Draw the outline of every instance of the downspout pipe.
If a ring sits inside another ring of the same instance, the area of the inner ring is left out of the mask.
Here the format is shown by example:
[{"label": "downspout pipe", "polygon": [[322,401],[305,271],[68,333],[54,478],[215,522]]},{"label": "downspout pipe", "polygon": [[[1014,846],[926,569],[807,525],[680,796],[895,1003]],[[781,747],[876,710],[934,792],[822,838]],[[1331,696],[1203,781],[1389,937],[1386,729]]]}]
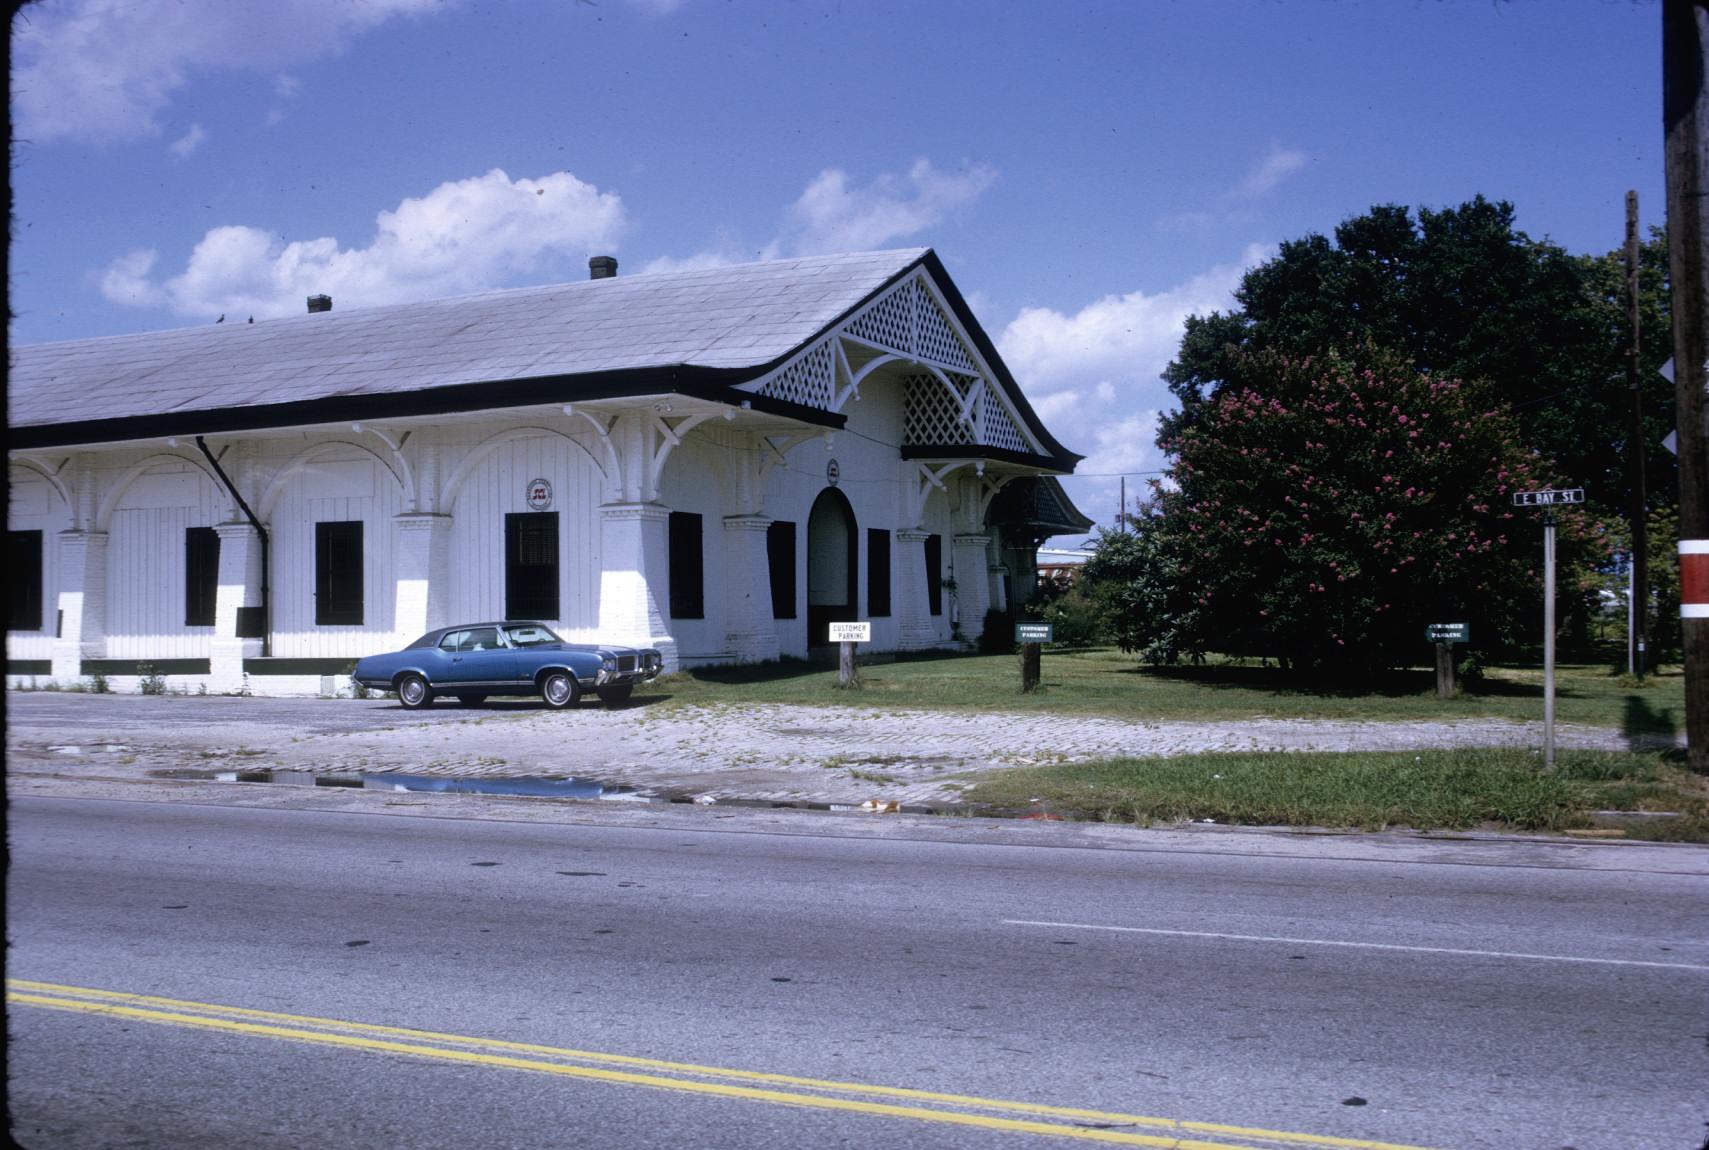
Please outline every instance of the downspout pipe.
[{"label": "downspout pipe", "polygon": [[250,508],[208,447],[203,436],[196,435],[196,444],[222,482],[257,534],[260,542],[261,583],[260,590],[262,617],[262,657],[271,657],[271,640],[269,536],[267,531]]}]

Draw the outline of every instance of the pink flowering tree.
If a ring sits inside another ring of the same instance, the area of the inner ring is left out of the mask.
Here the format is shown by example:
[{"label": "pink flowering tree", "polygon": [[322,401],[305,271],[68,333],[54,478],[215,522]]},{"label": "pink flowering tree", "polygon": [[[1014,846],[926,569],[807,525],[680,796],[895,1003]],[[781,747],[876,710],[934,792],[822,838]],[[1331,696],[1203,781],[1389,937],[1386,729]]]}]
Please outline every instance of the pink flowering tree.
[{"label": "pink flowering tree", "polygon": [[[1209,651],[1277,657],[1287,666],[1335,674],[1422,662],[1428,655],[1422,632],[1430,622],[1469,621],[1482,647],[1526,641],[1539,629],[1541,530],[1536,513],[1511,506],[1512,492],[1559,485],[1546,462],[1524,448],[1517,421],[1489,386],[1434,377],[1393,356],[1367,347],[1358,365],[1339,358],[1289,359],[1275,353],[1254,353],[1243,370],[1263,387],[1225,388],[1205,403],[1199,418],[1162,443],[1174,461],[1124,554],[1142,553],[1147,570],[1124,598],[1145,613],[1112,622],[1124,645],[1160,662]],[[1562,559],[1596,545],[1600,526],[1571,511],[1561,514]],[[1122,600],[1106,586],[1104,602]]]}]

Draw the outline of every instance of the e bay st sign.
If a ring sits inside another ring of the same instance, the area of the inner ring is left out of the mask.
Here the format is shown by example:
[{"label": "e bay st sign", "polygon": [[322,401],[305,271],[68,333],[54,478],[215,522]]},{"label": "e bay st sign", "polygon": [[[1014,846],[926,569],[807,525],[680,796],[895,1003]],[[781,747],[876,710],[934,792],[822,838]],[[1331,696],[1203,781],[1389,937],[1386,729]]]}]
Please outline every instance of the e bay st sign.
[{"label": "e bay st sign", "polygon": [[1515,492],[1512,497],[1513,506],[1545,507],[1569,504],[1582,504],[1585,500],[1583,488]]}]

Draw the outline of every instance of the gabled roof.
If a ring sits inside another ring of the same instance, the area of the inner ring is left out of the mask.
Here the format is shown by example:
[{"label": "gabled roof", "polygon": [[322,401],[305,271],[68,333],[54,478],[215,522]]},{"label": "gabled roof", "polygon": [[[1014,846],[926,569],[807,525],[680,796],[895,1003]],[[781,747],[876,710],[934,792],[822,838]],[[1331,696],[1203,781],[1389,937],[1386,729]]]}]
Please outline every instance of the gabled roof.
[{"label": "gabled roof", "polygon": [[1063,470],[1078,459],[1047,436],[931,250],[916,248],[614,277],[440,300],[11,348],[8,387],[9,436],[14,447],[51,446],[520,406],[672,391],[756,406],[840,427],[842,416],[729,389],[757,378],[797,353],[850,313],[921,265],[941,285],[958,319],[994,365],[1011,400]]}]

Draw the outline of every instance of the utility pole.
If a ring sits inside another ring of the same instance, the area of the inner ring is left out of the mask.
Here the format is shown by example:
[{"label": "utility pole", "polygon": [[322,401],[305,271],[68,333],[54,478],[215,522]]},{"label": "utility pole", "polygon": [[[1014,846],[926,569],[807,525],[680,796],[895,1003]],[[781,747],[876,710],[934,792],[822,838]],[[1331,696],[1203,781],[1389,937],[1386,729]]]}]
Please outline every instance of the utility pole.
[{"label": "utility pole", "polygon": [[1692,772],[1709,776],[1709,425],[1709,403],[1704,395],[1709,382],[1709,237],[1704,230],[1709,191],[1709,89],[1704,80],[1709,67],[1709,0],[1663,0],[1663,91],[1667,203],[1679,461],[1680,561],[1688,763]]},{"label": "utility pole", "polygon": [[1648,590],[1647,565],[1647,499],[1645,473],[1645,437],[1640,386],[1640,311],[1638,194],[1633,190],[1626,193],[1625,284],[1629,342],[1626,354],[1626,375],[1631,405],[1631,430],[1628,440],[1631,548],[1631,603],[1629,637],[1629,664],[1640,683],[1649,669],[1646,651]]}]

